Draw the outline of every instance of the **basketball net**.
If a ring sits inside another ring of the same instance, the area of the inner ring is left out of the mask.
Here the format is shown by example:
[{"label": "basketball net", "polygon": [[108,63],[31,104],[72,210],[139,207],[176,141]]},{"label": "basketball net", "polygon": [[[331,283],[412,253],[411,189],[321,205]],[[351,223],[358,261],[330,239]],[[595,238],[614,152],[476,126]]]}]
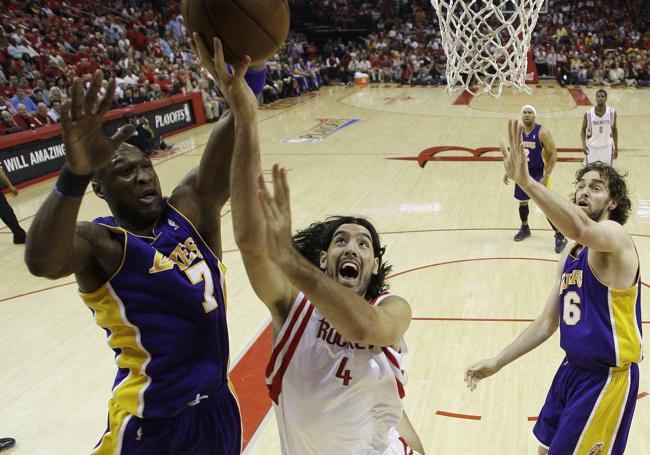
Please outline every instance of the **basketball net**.
[{"label": "basketball net", "polygon": [[532,93],[526,85],[527,55],[533,30],[536,24],[544,0],[431,0],[439,20],[443,46],[447,59],[446,73],[447,81],[447,91],[451,93],[461,87],[476,96],[486,92],[495,97],[500,97],[504,86],[511,86],[527,93]]}]

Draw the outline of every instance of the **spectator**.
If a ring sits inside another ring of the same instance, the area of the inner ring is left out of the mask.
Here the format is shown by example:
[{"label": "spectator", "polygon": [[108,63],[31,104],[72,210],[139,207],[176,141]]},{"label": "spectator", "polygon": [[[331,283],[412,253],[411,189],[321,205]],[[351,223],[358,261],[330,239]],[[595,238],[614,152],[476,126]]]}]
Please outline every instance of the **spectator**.
[{"label": "spectator", "polygon": [[23,104],[26,108],[29,113],[35,112],[37,108],[36,104],[34,102],[30,97],[26,95],[23,87],[17,87],[15,96],[11,97],[11,103],[14,108],[18,112],[18,105]]},{"label": "spectator", "polygon": [[21,128],[25,130],[30,129],[34,129],[43,126],[43,124],[29,113],[25,105],[21,103],[19,103],[16,108],[17,112],[14,116],[15,121]]},{"label": "spectator", "polygon": [[18,125],[9,111],[5,109],[0,111],[0,116],[1,120],[0,127],[0,135],[10,134],[13,133],[18,132],[24,129]]},{"label": "spectator", "polygon": [[48,116],[52,119],[54,123],[58,123],[60,122],[61,114],[61,107],[62,103],[58,100],[54,100],[52,103],[52,107],[48,110]]},{"label": "spectator", "polygon": [[45,103],[41,102],[37,106],[37,111],[35,115],[34,114],[35,119],[39,121],[43,126],[48,126],[56,123],[49,114],[49,108]]},{"label": "spectator", "polygon": [[206,79],[200,81],[194,90],[195,91],[200,93],[206,116],[208,122],[214,122],[218,120],[221,114],[220,104],[218,99],[212,98],[208,92],[208,83]]},{"label": "spectator", "polygon": [[160,136],[156,134],[150,126],[149,122],[144,116],[140,115],[127,114],[124,118],[127,122],[135,126],[135,133],[127,141],[128,143],[137,147],[143,152],[148,155],[157,149],[164,150],[172,148],[162,140]]}]

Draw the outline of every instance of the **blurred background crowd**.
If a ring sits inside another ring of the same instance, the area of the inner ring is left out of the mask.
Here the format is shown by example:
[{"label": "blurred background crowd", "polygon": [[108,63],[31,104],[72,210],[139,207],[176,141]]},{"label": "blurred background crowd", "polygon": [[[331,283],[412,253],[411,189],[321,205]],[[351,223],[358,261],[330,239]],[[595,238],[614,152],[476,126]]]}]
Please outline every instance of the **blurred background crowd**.
[{"label": "blurred background crowd", "polygon": [[[115,109],[182,93],[200,92],[208,121],[216,121],[225,107],[211,78],[200,67],[192,51],[179,10],[179,2],[164,2],[160,0],[38,0],[32,1],[6,0],[0,13],[0,134],[37,128],[59,122],[62,101],[68,97],[74,75],[88,80],[97,68],[116,79]],[[426,84],[444,84],[446,62],[437,18],[428,0],[290,0],[293,30],[281,52],[268,61],[266,85],[260,102],[264,104],[318,89],[323,85],[353,83],[356,73],[367,74],[371,83]],[[548,0],[548,12],[541,14],[533,34],[531,51],[541,77],[556,78],[560,84],[593,84],[615,86],[650,86],[650,0]]]}]

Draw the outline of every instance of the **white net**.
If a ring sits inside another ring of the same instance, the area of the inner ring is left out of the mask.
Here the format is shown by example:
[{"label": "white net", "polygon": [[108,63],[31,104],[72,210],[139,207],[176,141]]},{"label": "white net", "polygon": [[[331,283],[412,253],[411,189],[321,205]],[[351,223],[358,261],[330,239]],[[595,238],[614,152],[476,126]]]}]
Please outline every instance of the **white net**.
[{"label": "white net", "polygon": [[537,22],[538,15],[545,0],[431,0],[439,20],[443,46],[447,59],[446,75],[447,79],[447,91],[452,92],[461,87],[475,95],[486,93],[496,97],[501,95],[504,86],[512,86],[528,93],[532,92],[526,85],[527,55],[533,30]]}]

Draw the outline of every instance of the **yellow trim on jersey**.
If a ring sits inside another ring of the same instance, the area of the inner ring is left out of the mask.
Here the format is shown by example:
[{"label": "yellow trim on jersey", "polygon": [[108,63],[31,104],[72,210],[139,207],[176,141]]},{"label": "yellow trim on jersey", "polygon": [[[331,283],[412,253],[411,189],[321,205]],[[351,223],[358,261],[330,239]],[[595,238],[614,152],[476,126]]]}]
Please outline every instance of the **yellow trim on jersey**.
[{"label": "yellow trim on jersey", "polygon": [[227,271],[227,269],[225,265],[220,261],[218,261],[218,266],[220,270],[220,283],[222,291],[222,296],[224,304],[225,310],[227,310],[228,304],[226,284],[225,275]]},{"label": "yellow trim on jersey", "polygon": [[641,341],[639,329],[636,316],[636,308],[637,292],[638,286],[633,286],[635,287],[624,290],[609,289],[609,297],[613,319],[612,323],[615,339],[614,341],[617,346],[617,366],[623,366],[633,362],[637,363],[641,361]]},{"label": "yellow trim on jersey", "polygon": [[144,410],[144,404],[143,393],[152,380],[145,373],[146,367],[151,359],[150,355],[141,343],[139,329],[128,321],[124,306],[110,284],[108,283],[91,293],[79,292],[87,306],[94,310],[96,322],[101,327],[109,330],[108,345],[114,349],[121,348],[121,352],[116,358],[117,367],[130,370],[128,376],[113,389],[113,396],[116,402],[126,411],[131,414],[142,417]]},{"label": "yellow trim on jersey", "polygon": [[125,428],[132,416],[132,415],[119,407],[112,398],[109,402],[109,428],[102,438],[99,445],[91,452],[91,455],[111,455],[120,454],[121,452]]},{"label": "yellow trim on jersey", "polygon": [[597,453],[607,454],[614,443],[619,427],[622,416],[626,406],[630,387],[630,371],[628,367],[623,369],[610,369],[608,380],[601,392],[578,442],[574,455],[588,455],[595,446],[602,444],[602,451]]}]

